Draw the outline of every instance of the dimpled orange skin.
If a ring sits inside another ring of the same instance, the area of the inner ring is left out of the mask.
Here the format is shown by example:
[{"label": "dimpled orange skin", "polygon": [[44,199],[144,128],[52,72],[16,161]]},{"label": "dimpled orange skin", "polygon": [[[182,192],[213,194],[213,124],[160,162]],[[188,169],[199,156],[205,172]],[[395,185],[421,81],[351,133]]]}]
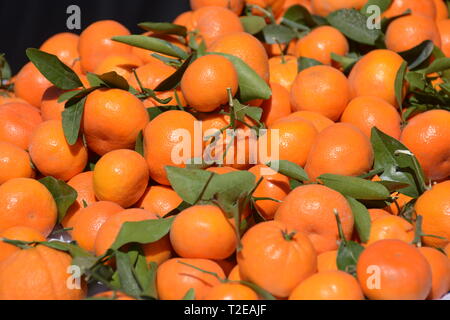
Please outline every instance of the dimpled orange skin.
[{"label": "dimpled orange skin", "polygon": [[449,15],[449,13],[447,5],[445,1],[443,0],[433,0],[436,8],[436,20],[437,22],[443,20],[448,19]]},{"label": "dimpled orange skin", "polygon": [[423,222],[422,229],[424,234],[438,236],[448,239],[446,240],[431,237],[424,237],[423,240],[426,245],[439,248],[445,248],[450,242],[450,181],[446,181],[436,185],[430,190],[424,193],[416,202],[415,209],[417,214],[423,217]]},{"label": "dimpled orange skin", "polygon": [[409,9],[413,15],[421,15],[432,19],[436,19],[436,7],[433,0],[423,0],[419,1],[415,0],[394,0],[389,8],[382,15],[382,17],[389,18],[400,15],[404,13]]},{"label": "dimpled orange skin", "polygon": [[[291,191],[289,178],[279,173],[264,165],[257,165],[249,170],[249,172],[253,173],[256,178],[255,182],[258,182],[262,177],[263,180],[254,193],[253,196],[257,198],[271,198],[282,202],[284,199]],[[273,220],[276,212],[280,205],[281,204],[271,200],[262,200],[256,202],[256,207],[259,213],[267,220]]]},{"label": "dimpled orange skin", "polygon": [[318,256],[318,272],[335,271],[339,270],[338,269],[337,264],[338,253],[337,249],[332,251],[324,252]]},{"label": "dimpled orange skin", "polygon": [[378,209],[368,209],[371,220],[372,223],[381,218],[388,217],[392,216],[391,215],[390,213],[384,210]]},{"label": "dimpled orange skin", "polygon": [[1,105],[0,108],[0,141],[9,142],[19,147],[24,150],[28,150],[28,148],[32,134],[42,121],[42,119],[38,109],[26,103],[18,103],[14,102]]},{"label": "dimpled orange skin", "polygon": [[342,72],[330,66],[321,65],[308,68],[299,73],[291,89],[291,104],[294,111],[311,111],[320,113],[334,121],[338,120],[345,109],[350,99],[350,89],[348,80]]},{"label": "dimpled orange skin", "polygon": [[[201,154],[197,155],[194,149],[194,128],[196,119],[189,113],[182,111],[169,111],[160,115],[149,123],[144,132],[144,145],[145,155],[150,171],[151,178],[160,184],[165,185],[170,185],[165,168],[167,166],[173,166],[184,167],[184,164],[176,164],[172,158],[172,153],[176,146],[185,146],[190,152],[190,154],[180,154],[181,160],[187,160],[195,158]],[[184,141],[183,132],[178,130],[188,130],[184,133],[189,133],[191,139],[190,143]]]},{"label": "dimpled orange skin", "polygon": [[237,239],[233,226],[228,220],[225,213],[218,207],[211,205],[194,206],[180,213],[175,219],[171,228],[170,237],[172,245],[175,251],[180,257],[189,258],[220,260],[227,259],[235,252]]},{"label": "dimpled orange skin", "polygon": [[140,222],[142,221],[158,219],[156,215],[152,213],[142,209],[127,209],[113,214],[106,219],[98,231],[95,241],[95,252],[98,257],[106,253],[109,248],[113,245],[123,226],[127,222]]},{"label": "dimpled orange skin", "polygon": [[352,99],[361,96],[374,95],[385,100],[392,105],[397,107],[398,106],[395,93],[395,81],[398,72],[404,60],[395,52],[388,50],[378,49],[380,50],[374,50],[367,54],[360,60],[356,63],[349,76],[350,90]]},{"label": "dimpled orange skin", "polygon": [[197,30],[202,40],[204,40],[207,46],[211,45],[215,40],[223,36],[237,32],[243,32],[244,30],[239,18],[234,12],[226,8],[215,6],[208,6],[197,9],[193,13],[193,29]]},{"label": "dimpled orange skin", "polygon": [[75,60],[79,58],[78,49],[79,40],[79,36],[73,33],[66,32],[57,34],[51,37],[44,42],[40,48],[40,50],[57,56],[60,60],[70,67],[74,66]]},{"label": "dimpled orange skin", "polygon": [[[249,5],[256,5],[264,9],[266,9],[271,10],[274,14],[275,17],[279,17],[282,12],[283,12],[283,8],[285,3],[285,0],[245,0],[246,4]],[[256,8],[251,12],[255,15],[264,15]]]},{"label": "dimpled orange skin", "polygon": [[41,110],[41,114],[43,121],[54,120],[62,120],[62,113],[65,108],[65,102],[58,103],[59,96],[65,92],[65,91],[58,88],[54,86],[50,86],[44,93],[42,98],[40,110]]},{"label": "dimpled orange skin", "polygon": [[241,278],[240,272],[239,265],[236,265],[231,271],[228,277],[228,280],[231,281],[242,281],[242,276]]},{"label": "dimpled orange skin", "polygon": [[[304,234],[296,232],[283,223],[276,221],[272,221],[259,224],[249,229],[242,239],[242,243],[243,249],[239,252],[237,256],[240,272],[244,280],[249,281],[258,285],[273,295],[280,298],[287,298],[295,288],[305,279],[314,274],[317,270],[317,255],[311,242]],[[283,270],[283,272],[274,272],[274,270]]]},{"label": "dimpled orange skin", "polygon": [[[16,240],[28,242],[35,242],[46,241],[46,239],[41,233],[34,229],[28,227],[18,226],[7,229],[0,233],[0,238],[11,240]],[[16,246],[0,241],[0,263],[6,260],[15,253],[22,250]]]},{"label": "dimpled orange skin", "polygon": [[418,159],[427,177],[435,182],[446,178],[450,175],[450,144],[450,128],[448,124],[450,123],[450,112],[443,110],[431,110],[415,117],[409,121],[408,125],[404,128],[401,136],[401,140]]},{"label": "dimpled orange skin", "polygon": [[296,57],[288,55],[286,55],[283,57],[279,56],[273,57],[269,59],[270,79],[270,83],[276,83],[282,86],[290,92],[291,87],[298,73],[298,61]]},{"label": "dimpled orange skin", "polygon": [[128,208],[135,204],[143,195],[148,185],[149,177],[149,171],[144,158],[136,152],[129,150],[116,150],[105,155],[99,160],[94,170],[93,183],[95,194],[98,200],[103,201],[111,201],[116,203],[125,208]]},{"label": "dimpled orange skin", "polygon": [[374,154],[369,138],[363,134],[364,133],[351,124],[340,123],[332,126],[319,133],[312,147],[305,167],[310,179],[316,180],[320,175],[327,173],[350,176],[357,176],[369,172],[373,166]]},{"label": "dimpled orange skin", "polygon": [[181,81],[181,89],[186,100],[189,106],[200,112],[212,112],[229,101],[228,89],[230,89],[233,97],[238,89],[238,74],[232,63],[225,57],[217,55],[206,55],[194,61],[186,70]]},{"label": "dimpled orange skin", "polygon": [[295,53],[297,57],[311,58],[317,60],[323,64],[330,65],[332,62],[331,53],[334,53],[338,55],[345,56],[349,50],[349,45],[347,40],[343,34],[338,30],[330,26],[322,26],[313,30],[309,34],[298,41],[295,49]]},{"label": "dimpled orange skin", "polygon": [[149,121],[149,117],[144,105],[139,99],[129,92],[118,89],[103,89],[95,91],[88,96],[85,106],[83,120],[83,129],[88,147],[97,154],[102,155],[114,150],[123,149],[130,149],[134,148],[138,135],[145,127]]},{"label": "dimpled orange skin", "polygon": [[270,86],[272,91],[272,95],[270,99],[264,101],[261,106],[263,110],[263,115],[261,119],[264,124],[269,127],[273,124],[278,120],[286,117],[290,115],[291,113],[290,97],[289,93],[285,88],[280,85],[276,83],[271,83]]},{"label": "dimpled orange skin", "polygon": [[0,232],[11,227],[20,226],[31,227],[42,233],[45,237],[49,235],[56,223],[57,215],[57,207],[52,195],[44,185],[33,179],[23,178],[9,180],[9,181],[0,186]]},{"label": "dimpled orange skin", "polygon": [[391,105],[382,99],[374,96],[363,96],[355,98],[351,101],[345,110],[341,118],[341,122],[353,124],[361,130],[367,137],[371,137],[372,128],[375,127],[394,138],[398,140],[400,139],[401,131],[401,118],[395,107]]},{"label": "dimpled orange skin", "polygon": [[217,301],[225,300],[228,301],[254,301],[259,300],[258,296],[253,290],[246,286],[241,284],[229,283],[224,283],[214,287],[205,298],[204,300]]},{"label": "dimpled orange skin", "polygon": [[210,52],[217,52],[230,54],[239,58],[249,65],[257,74],[267,82],[269,82],[270,76],[268,55],[263,45],[253,36],[244,32],[236,32],[219,38],[210,46],[208,48]]},{"label": "dimpled orange skin", "polygon": [[[430,266],[425,258],[417,248],[409,244],[399,240],[381,240],[366,248],[360,256],[357,266],[357,275],[361,286],[366,296],[371,300],[425,300],[429,294],[432,286],[432,275]],[[375,278],[379,278],[379,288],[377,285]]]},{"label": "dimpled orange skin", "polygon": [[415,47],[426,40],[431,40],[437,47],[441,47],[441,40],[439,31],[433,19],[418,15],[409,15],[394,20],[389,26],[386,33],[386,45],[388,49],[397,52],[401,52],[406,51]]},{"label": "dimpled orange skin", "polygon": [[0,185],[12,179],[17,178],[32,178],[34,175],[34,171],[31,166],[31,160],[28,153],[20,148],[8,142],[4,142],[0,141]]},{"label": "dimpled orange skin", "polygon": [[429,300],[441,299],[444,295],[448,293],[450,288],[450,261],[446,255],[439,251],[433,248],[426,247],[422,247],[418,249],[424,256],[430,264],[432,275],[432,288],[429,296],[428,297]]},{"label": "dimpled orange skin", "polygon": [[410,243],[414,240],[415,234],[415,227],[404,219],[397,216],[384,216],[386,217],[381,217],[372,222],[369,241],[368,240],[368,245],[372,244],[380,240],[389,239],[395,239]]},{"label": "dimpled orange skin", "polygon": [[[303,167],[307,161],[308,155],[318,134],[317,130],[312,123],[307,120],[296,118],[287,118],[279,120],[269,127],[268,133],[259,140],[266,141],[261,139],[267,139],[267,147],[270,151],[268,155],[270,160],[285,160],[293,162]],[[277,156],[272,149],[274,147],[278,149],[279,156]],[[279,134],[279,143],[277,143],[275,134]],[[267,163],[266,159],[260,159],[260,163]],[[259,145],[265,145],[262,141]]]},{"label": "dimpled orange skin", "polygon": [[333,121],[319,113],[310,111],[299,111],[291,114],[288,118],[298,118],[310,121],[316,128],[319,133],[336,123],[333,122]]},{"label": "dimpled orange skin", "polygon": [[43,95],[46,89],[52,85],[39,71],[30,61],[20,70],[16,77],[14,84],[14,92],[17,97],[22,99],[26,101],[35,107],[40,108],[40,103]]},{"label": "dimpled orange skin", "polygon": [[110,55],[103,60],[96,68],[94,73],[99,74],[104,74],[110,72],[115,72],[126,79],[132,75],[133,70],[139,67],[143,64],[140,58],[133,54],[118,54],[114,55]]},{"label": "dimpled orange skin", "polygon": [[178,258],[169,260],[164,263],[158,268],[156,281],[158,294],[161,300],[182,300],[189,290],[195,290],[195,296],[196,300],[204,300],[205,298],[212,289],[221,283],[217,278],[188,266],[191,265],[206,271],[216,273],[221,279],[225,279],[225,274],[219,265],[215,261],[200,259],[184,259]]},{"label": "dimpled orange skin", "polygon": [[446,57],[450,57],[450,19],[445,19],[438,22],[437,23],[441,38],[441,49],[443,53],[444,53]]},{"label": "dimpled orange skin", "polygon": [[358,281],[348,273],[340,271],[327,271],[325,272],[320,272],[303,281],[293,292],[290,297],[290,300],[364,300],[364,296]]},{"label": "dimpled orange skin", "polygon": [[179,195],[172,189],[170,187],[164,186],[155,185],[148,188],[141,199],[135,206],[142,208],[146,210],[154,213],[161,217],[165,216],[178,207],[183,201]]},{"label": "dimpled orange skin", "polygon": [[67,286],[68,275],[67,271],[72,264],[72,257],[66,253],[40,245],[34,248],[19,251],[0,265],[0,300],[83,300],[86,294],[83,284],[81,289],[71,289]]},{"label": "dimpled orange skin", "polygon": [[78,50],[80,54],[81,66],[84,72],[94,72],[96,67],[109,55],[114,54],[124,54],[131,53],[131,46],[110,40],[113,36],[125,36],[130,35],[129,30],[118,22],[110,20],[102,20],[104,21],[99,21],[92,24],[83,31],[80,36]]},{"label": "dimpled orange skin", "polygon": [[245,1],[243,0],[190,0],[190,5],[192,9],[192,10],[196,10],[202,7],[209,6],[219,6],[232,10],[235,14],[239,15],[242,11],[243,10]]},{"label": "dimpled orange skin", "polygon": [[93,252],[95,251],[95,242],[99,229],[101,228],[108,218],[115,214],[124,210],[122,207],[112,202],[106,202],[100,201],[80,210],[77,216],[77,218],[73,226],[72,237],[80,247],[88,251]]},{"label": "dimpled orange skin", "polygon": [[82,142],[81,137],[73,146],[69,145],[65,137],[61,120],[50,120],[43,123],[37,127],[32,136],[29,147],[29,151],[32,161],[40,172],[44,175],[53,177],[60,180],[67,181],[83,171],[86,166],[88,159],[88,153]]},{"label": "dimpled orange skin", "polygon": [[336,209],[339,214],[346,239],[351,239],[353,232],[354,220],[352,211],[346,199],[339,193],[327,187],[319,185],[307,185],[299,187],[291,192],[284,200],[277,212],[275,216],[275,220],[284,223],[291,229],[297,230],[307,235],[310,239],[318,254],[338,249],[339,234],[335,214]]},{"label": "dimpled orange skin", "polygon": [[367,2],[367,0],[311,0],[311,4],[313,13],[322,16],[326,16],[335,11],[341,9],[345,9],[354,8],[360,10]]},{"label": "dimpled orange skin", "polygon": [[85,172],[78,175],[69,180],[67,184],[71,187],[77,191],[77,199],[68,210],[62,222],[63,228],[73,228],[74,223],[76,219],[77,213],[82,210],[85,206],[89,206],[97,201],[94,190],[93,183],[93,171],[88,171],[90,172]]}]

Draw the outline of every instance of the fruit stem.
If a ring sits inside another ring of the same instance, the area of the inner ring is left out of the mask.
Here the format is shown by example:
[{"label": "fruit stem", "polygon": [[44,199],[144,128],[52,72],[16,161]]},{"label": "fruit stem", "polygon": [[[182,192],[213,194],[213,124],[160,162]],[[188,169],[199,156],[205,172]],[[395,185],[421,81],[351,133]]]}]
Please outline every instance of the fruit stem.
[{"label": "fruit stem", "polygon": [[284,231],[282,231],[283,236],[286,241],[292,241],[297,234],[297,231],[294,231],[290,233],[286,230]]},{"label": "fruit stem", "polygon": [[334,213],[336,218],[338,228],[339,236],[341,240],[344,244],[347,244],[348,242],[345,236],[345,234],[343,230],[342,223],[340,218],[339,213],[337,209],[334,209]]},{"label": "fruit stem", "polygon": [[205,274],[211,275],[212,276],[219,280],[222,283],[226,283],[229,281],[226,279],[221,278],[218,274],[213,272],[207,271],[203,269],[197,267],[193,265],[180,261],[178,261],[178,263],[184,265],[201,272]]}]

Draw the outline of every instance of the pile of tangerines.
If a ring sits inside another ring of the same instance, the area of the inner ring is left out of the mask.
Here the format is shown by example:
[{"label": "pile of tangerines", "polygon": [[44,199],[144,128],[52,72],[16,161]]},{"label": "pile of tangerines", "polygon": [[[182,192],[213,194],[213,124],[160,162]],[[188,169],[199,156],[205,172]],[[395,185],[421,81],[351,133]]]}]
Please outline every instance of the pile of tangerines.
[{"label": "pile of tangerines", "polygon": [[[447,2],[436,0],[191,0],[192,11],[183,13],[172,23],[141,23],[144,34],[133,35],[117,21],[99,21],[86,28],[80,36],[66,32],[52,36],[39,49],[29,48],[26,53],[30,61],[14,77],[4,56],[0,56],[0,299],[37,299],[286,300],[440,299],[450,291],[450,25]],[[250,146],[265,140],[265,157]],[[200,142],[195,137],[200,122]]]}]

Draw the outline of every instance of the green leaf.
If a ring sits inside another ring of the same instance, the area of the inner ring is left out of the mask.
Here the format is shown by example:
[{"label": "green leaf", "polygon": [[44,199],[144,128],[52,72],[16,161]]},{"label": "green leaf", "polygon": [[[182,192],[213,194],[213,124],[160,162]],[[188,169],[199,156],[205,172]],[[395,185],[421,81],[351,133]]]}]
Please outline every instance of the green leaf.
[{"label": "green leaf", "polygon": [[366,207],[355,199],[350,197],[346,197],[347,200],[352,210],[355,222],[355,226],[359,236],[360,240],[364,243],[368,242],[370,237],[371,227],[371,218],[369,212]]},{"label": "green leaf", "polygon": [[[3,80],[9,80],[12,76],[12,74],[10,66],[4,56],[5,56],[4,54],[0,54],[0,83],[2,79]],[[1,86],[1,82],[0,84]]]},{"label": "green leaf", "polygon": [[67,101],[71,99],[80,94],[84,90],[75,90],[71,91],[68,91],[61,94],[58,98],[57,102],[60,103]]},{"label": "green leaf", "polygon": [[74,145],[77,143],[79,135],[82,117],[83,115],[85,103],[87,98],[85,97],[71,107],[65,109],[62,114],[62,123],[65,136],[67,141],[70,145]]},{"label": "green leaf", "polygon": [[136,47],[168,55],[174,57],[182,59],[188,59],[188,54],[184,51],[175,45],[167,41],[158,38],[150,37],[142,35],[130,35],[128,36],[116,36],[111,39],[118,42],[123,43]]},{"label": "green leaf", "polygon": [[371,45],[375,45],[376,41],[381,35],[381,31],[377,29],[368,29],[367,24],[367,17],[358,11],[354,9],[342,9],[333,12],[326,18],[329,23],[340,31],[346,36],[351,39],[359,43],[364,44]]},{"label": "green leaf", "polygon": [[300,72],[306,69],[314,66],[323,65],[320,61],[311,58],[301,57],[298,60],[298,71]]},{"label": "green leaf", "polygon": [[[303,26],[309,27],[311,28],[317,26],[317,22],[313,18],[308,10],[304,6],[298,5],[294,5],[289,8],[285,13],[283,17],[282,22],[294,27],[298,25],[300,30],[304,30]],[[294,23],[294,26],[291,24]]]},{"label": "green leaf", "polygon": [[149,267],[148,276],[148,284],[143,288],[146,288],[143,293],[144,296],[152,297],[156,299],[158,298],[158,294],[156,286],[156,278],[158,266],[155,262],[151,262]]},{"label": "green leaf", "polygon": [[334,53],[332,51],[331,56],[332,60],[337,62],[341,65],[344,70],[345,74],[349,73],[353,66],[359,61],[359,57],[355,56],[349,56],[351,55],[346,56],[342,56]]},{"label": "green leaf", "polygon": [[282,25],[272,24],[265,26],[262,31],[265,41],[265,43],[270,44],[274,44],[281,43],[279,44],[288,43],[296,37],[296,33],[289,28]]},{"label": "green leaf", "polygon": [[273,161],[267,165],[276,171],[288,177],[297,181],[300,181],[305,182],[310,180],[305,170],[300,166],[292,162],[285,160],[281,160],[279,161]]},{"label": "green leaf", "polygon": [[53,197],[56,203],[58,210],[58,222],[61,222],[64,218],[68,210],[76,200],[78,195],[76,190],[71,187],[63,181],[56,179],[52,177],[46,177],[38,181],[41,183],[49,190]]},{"label": "green leaf", "polygon": [[99,75],[98,74],[99,79],[108,87],[111,88],[115,88],[127,91],[129,90],[129,85],[126,79],[121,76],[114,71]]},{"label": "green leaf", "polygon": [[193,169],[186,169],[175,167],[170,167],[170,166],[165,168],[171,185],[178,195],[186,202],[192,205],[196,204],[201,197],[208,183],[212,179],[213,173],[208,171]]},{"label": "green leaf", "polygon": [[254,35],[262,31],[267,24],[266,23],[264,18],[259,16],[244,16],[246,17],[241,17],[240,19],[245,31],[246,32],[251,34]]},{"label": "green leaf", "polygon": [[398,71],[395,81],[395,92],[397,104],[401,107],[403,103],[403,90],[404,86],[405,76],[407,69],[407,63],[404,61]]},{"label": "green leaf", "polygon": [[371,140],[375,154],[375,160],[374,169],[383,169],[384,171],[380,178],[384,181],[391,181],[403,183],[409,185],[409,187],[400,190],[400,192],[413,198],[417,198],[426,190],[426,186],[424,174],[416,158],[408,154],[410,152],[407,147],[397,140],[386,134],[376,128],[373,128]]},{"label": "green leaf", "polygon": [[427,80],[426,79],[422,73],[416,72],[410,71],[412,72],[407,72],[405,76],[406,81],[408,82],[410,86],[410,90],[413,91],[417,89],[422,91],[426,89],[427,84]]},{"label": "green leaf", "polygon": [[140,131],[136,141],[135,147],[135,151],[141,155],[144,156],[144,144],[143,133],[144,132]]},{"label": "green leaf", "polygon": [[401,52],[397,53],[408,63],[408,69],[412,70],[419,66],[428,59],[431,55],[434,49],[434,43],[430,40],[426,40],[421,43],[415,47],[406,51]]},{"label": "green leaf", "polygon": [[238,74],[239,78],[240,101],[244,103],[254,100],[259,99],[268,100],[272,95],[271,89],[268,84],[251,68],[243,61],[239,58],[232,55],[221,53],[207,53],[210,54],[216,54],[221,55],[225,57],[231,61],[234,65]]},{"label": "green leaf", "polygon": [[447,70],[450,69],[450,58],[444,57],[446,58],[440,58],[433,61],[426,69],[420,70],[419,71],[425,74],[428,74],[438,72],[442,72]]},{"label": "green leaf", "polygon": [[361,13],[365,15],[368,15],[368,9],[370,6],[374,6],[374,5],[380,8],[380,12],[382,13],[384,12],[390,7],[392,0],[369,0],[366,4],[361,10]]},{"label": "green leaf", "polygon": [[81,81],[75,72],[62,62],[54,55],[32,48],[26,50],[27,56],[40,72],[54,85],[59,88],[63,90],[69,90],[76,89],[83,86]]},{"label": "green leaf", "polygon": [[234,206],[243,193],[249,193],[254,187],[256,178],[253,174],[247,171],[238,171],[220,175],[215,174],[212,179],[202,197],[205,202],[219,197],[222,201],[223,207],[226,210]]},{"label": "green leaf", "polygon": [[324,174],[317,179],[322,181],[324,185],[341,193],[346,196],[362,200],[385,200],[390,197],[390,193],[387,188],[380,184],[367,180],[356,177],[351,177],[338,175],[328,174]]},{"label": "green leaf", "polygon": [[155,91],[167,91],[175,89],[180,83],[185,72],[190,65],[195,59],[194,60],[194,55],[190,55],[179,69],[178,69],[170,76],[159,84],[154,90]]},{"label": "green leaf", "polygon": [[183,298],[182,300],[187,301],[192,301],[196,300],[196,294],[194,289],[190,289]]},{"label": "green leaf", "polygon": [[130,87],[126,79],[116,73],[116,72],[112,71],[101,75],[99,75],[92,73],[88,73],[87,76],[88,81],[91,87],[98,87],[115,88],[123,90],[128,91]]},{"label": "green leaf", "polygon": [[118,251],[115,254],[116,257],[117,271],[119,278],[121,290],[128,295],[135,297],[140,297],[141,293],[141,289],[133,273],[133,266],[131,262],[130,257],[128,254]]},{"label": "green leaf", "polygon": [[147,31],[151,31],[157,34],[167,34],[176,35],[184,37],[188,36],[187,35],[187,31],[186,27],[179,25],[174,24],[165,22],[145,22],[143,23],[139,23],[138,26],[143,29]]},{"label": "green leaf", "polygon": [[126,222],[122,227],[114,243],[110,248],[116,250],[127,244],[132,243],[146,244],[153,243],[158,241],[168,234],[172,225],[174,219],[170,218],[168,219],[159,219],[135,222]]},{"label": "green leaf", "polygon": [[339,248],[338,252],[337,265],[339,270],[352,274],[355,274],[358,261],[360,256],[365,249],[364,247],[357,243],[353,241],[349,241],[345,242],[342,242]]}]

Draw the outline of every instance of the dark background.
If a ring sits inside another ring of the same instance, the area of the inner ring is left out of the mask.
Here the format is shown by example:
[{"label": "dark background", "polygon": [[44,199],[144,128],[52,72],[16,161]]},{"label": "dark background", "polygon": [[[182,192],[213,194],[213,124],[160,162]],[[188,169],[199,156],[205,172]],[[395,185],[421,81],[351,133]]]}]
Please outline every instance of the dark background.
[{"label": "dark background", "polygon": [[81,33],[77,30],[68,30],[65,25],[69,15],[65,13],[69,5],[78,5],[81,9],[82,30],[93,22],[100,20],[109,19],[117,20],[129,28],[132,33],[139,33],[143,31],[135,25],[138,23],[150,21],[154,22],[165,21],[171,21],[181,13],[189,10],[189,0],[82,0],[0,0],[0,53],[4,53],[15,74],[27,61],[25,54],[26,48],[33,47],[38,48],[48,37],[61,32],[68,32]]}]

